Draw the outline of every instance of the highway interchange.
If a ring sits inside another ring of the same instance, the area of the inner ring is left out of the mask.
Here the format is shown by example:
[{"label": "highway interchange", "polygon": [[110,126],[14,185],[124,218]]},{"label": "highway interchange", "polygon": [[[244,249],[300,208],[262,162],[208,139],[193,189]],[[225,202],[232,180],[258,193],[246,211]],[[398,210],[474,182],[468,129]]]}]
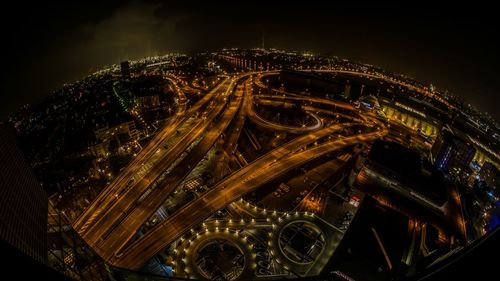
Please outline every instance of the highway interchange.
[{"label": "highway interchange", "polygon": [[[351,104],[315,97],[292,94],[274,95],[255,95],[253,88],[259,86],[262,73],[249,72],[225,77],[190,108],[186,108],[186,99],[182,92],[179,81],[167,77],[174,85],[178,99],[177,112],[135,158],[103,191],[73,224],[74,228],[91,247],[108,263],[120,268],[139,270],[151,259],[191,230],[200,225],[215,213],[265,184],[307,163],[333,152],[362,143],[370,142],[386,135],[388,131],[384,124],[372,114],[361,114]],[[237,157],[238,151],[236,147],[247,118],[265,130],[283,131],[295,135],[295,138],[269,151],[218,181],[198,197],[185,204],[162,220],[151,229],[141,235],[136,234],[165,201],[176,192],[178,186],[217,142],[225,137],[225,152],[230,158]],[[256,102],[281,103],[286,101],[303,103],[303,109],[317,121],[313,125],[304,127],[272,123],[260,116],[255,109]],[[329,118],[320,118],[318,114],[330,114]],[[319,103],[330,108],[316,107]],[[352,134],[343,133],[349,128]]]}]

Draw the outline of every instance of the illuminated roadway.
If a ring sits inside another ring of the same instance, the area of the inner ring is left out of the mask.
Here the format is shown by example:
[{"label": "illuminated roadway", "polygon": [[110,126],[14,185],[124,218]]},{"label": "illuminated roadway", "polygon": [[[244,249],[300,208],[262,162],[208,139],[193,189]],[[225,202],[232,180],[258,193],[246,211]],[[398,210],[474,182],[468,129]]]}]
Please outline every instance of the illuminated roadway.
[{"label": "illuminated roadway", "polygon": [[[222,117],[217,120],[216,124],[203,134],[203,138],[179,163],[168,175],[161,184],[160,184],[149,193],[145,199],[137,201],[134,207],[124,220],[120,222],[112,232],[106,239],[108,243],[102,246],[106,251],[105,258],[109,258],[114,254],[119,253],[120,249],[134,236],[136,232],[146,221],[161,205],[196,165],[192,163],[197,163],[203,158],[232,120],[241,103],[242,95],[242,90],[236,92],[235,97],[223,113]],[[186,144],[192,143],[195,137],[202,135],[202,131],[191,134],[191,140],[186,140]],[[218,109],[213,112],[220,112],[224,106],[224,103]]]},{"label": "illuminated roadway", "polygon": [[[251,120],[259,126],[270,130],[277,131],[283,131],[292,133],[296,134],[300,134],[310,132],[318,129],[323,127],[323,121],[315,114],[309,111],[306,111],[307,114],[315,119],[315,123],[309,126],[302,126],[304,127],[280,124],[269,121],[263,118],[254,111],[253,101],[249,103],[248,115]],[[267,104],[274,104],[270,100]],[[263,103],[263,99],[258,101]],[[265,101],[269,100],[264,100]]]},{"label": "illuminated roadway", "polygon": [[[133,269],[139,269],[144,263],[185,232],[231,202],[278,176],[326,153],[383,136],[388,132],[381,123],[372,118],[350,118],[358,122],[334,124],[299,137],[282,146],[267,153],[256,160],[225,178],[200,197],[188,203],[134,242],[129,242],[141,227],[161,205],[203,157],[227,128],[240,108],[238,117],[244,119],[232,126],[237,130],[229,134],[229,143],[236,144],[246,114],[252,114],[250,86],[246,85],[244,98],[242,89],[237,89],[232,97],[235,81],[251,74],[246,73],[235,78],[225,80],[188,111],[180,110],[176,115],[114,182],[108,186],[75,223],[74,227],[86,242],[105,260],[118,267]],[[371,128],[371,132],[350,136],[331,139],[331,135],[346,128],[360,125]],[[206,114],[185,131],[179,133],[178,128],[211,100],[210,104],[204,108]],[[149,171],[129,185],[129,180],[144,163],[150,161],[150,157],[158,159]],[[158,152],[158,146],[162,145],[165,139],[175,137],[174,143],[159,156],[155,156]],[[349,110],[355,115],[355,110],[351,105],[333,102],[334,106]],[[330,137],[324,143],[314,144],[326,137]],[[330,103],[324,99],[317,99],[317,102]],[[315,98],[301,97],[310,101]]]},{"label": "illuminated roadway", "polygon": [[[217,105],[210,105],[206,111],[210,113],[202,117],[203,121],[192,127],[179,138],[149,172],[144,177],[137,181],[128,190],[120,189],[127,192],[113,197],[107,202],[105,212],[102,207],[97,207],[98,212],[92,214],[93,221],[84,225],[84,229],[77,229],[82,237],[106,260],[116,253],[134,236],[136,232],[144,223],[158,208],[175,188],[193,168],[189,163],[196,163],[204,156],[233,118],[241,102],[242,91],[237,91],[236,96],[230,103],[225,111],[226,105],[233,88],[234,80],[227,80],[222,84],[228,84],[221,87],[223,93],[216,97]],[[190,114],[200,109],[201,105],[212,98],[218,87],[205,97],[203,103],[191,109]],[[82,218],[88,217],[90,212],[89,208]],[[218,118],[215,127],[211,122]],[[107,190],[105,194],[113,194],[112,191]],[[217,117],[220,112],[224,112],[222,117]],[[169,166],[168,175],[164,172]],[[114,185],[123,184],[123,180]],[[184,158],[178,162],[184,153]],[[175,167],[170,166],[176,163]],[[188,147],[193,149],[188,151]],[[99,218],[95,219],[98,214]]]},{"label": "illuminated roadway", "polygon": [[[305,145],[316,139],[308,135],[300,140],[292,141],[285,150],[284,147],[276,149],[248,165],[222,181],[201,197],[188,204],[138,240],[123,252],[123,259],[114,257],[110,262],[119,267],[137,270],[152,257],[184,233],[207,218],[212,214],[238,198],[280,175],[303,164],[327,153],[333,151],[362,142],[376,139],[385,136],[386,130],[381,130],[372,133],[357,135],[327,142],[306,150],[293,153],[293,150]],[[331,134],[334,128],[330,127],[324,130]],[[338,130],[341,126],[336,126]]]},{"label": "illuminated roadway", "polygon": [[[227,79],[215,88],[215,89],[205,96],[185,114],[177,114],[172,121],[168,123],[160,133],[141,152],[136,158],[132,164],[127,167],[125,171],[106,188],[93,203],[75,222],[73,226],[88,243],[93,242],[86,239],[86,234],[89,233],[94,236],[101,233],[90,231],[96,228],[103,229],[103,227],[98,227],[98,223],[103,220],[104,214],[110,208],[117,205],[116,199],[122,192],[126,191],[127,185],[130,180],[141,166],[144,163],[150,160],[164,140],[174,135],[181,124],[196,112],[210,100],[214,98],[215,94],[222,88],[222,92],[227,89],[230,79]],[[141,186],[148,186],[158,174],[163,171],[163,166],[167,166],[173,162],[171,158],[167,159],[163,158],[158,163],[154,163],[156,169],[152,170],[151,173],[139,179],[135,179],[129,190],[136,191],[140,194],[142,190]],[[165,155],[177,155],[183,152],[183,147],[188,143],[182,142],[192,137],[196,134],[189,133],[198,127],[192,127],[190,131],[184,133]],[[131,192],[125,192],[125,195],[131,196]],[[123,204],[120,204],[120,211],[124,208]],[[119,203],[125,201],[120,198]],[[109,224],[109,219],[104,221]]]},{"label": "illuminated roadway", "polygon": [[199,198],[189,203],[172,215],[127,247],[117,256],[112,257],[110,262],[119,267],[134,269],[139,269],[148,260],[177,238],[194,226],[200,223],[209,216],[229,203],[237,199],[268,181],[286,172],[322,155],[348,146],[382,137],[387,133],[387,129],[373,119],[373,124],[367,124],[368,127],[377,128],[373,132],[351,136],[329,141],[303,150],[305,146],[314,143],[318,140],[344,128],[360,124],[352,123],[336,124],[309,134],[299,137],[259,158],[247,166],[237,171],[217,184]]},{"label": "illuminated roadway", "polygon": [[[179,99],[179,106],[175,115],[171,118],[160,132],[144,147],[134,160],[116,177],[110,185],[106,187],[104,191],[100,193],[94,201],[78,219],[73,224],[74,229],[80,232],[84,232],[101,211],[106,208],[113,198],[113,194],[118,194],[122,191],[133,176],[142,165],[141,164],[148,160],[154,152],[155,153],[159,145],[172,135],[178,127],[181,122],[185,120],[186,101],[184,94],[180,91],[177,85],[174,85]],[[207,95],[206,99],[202,100],[195,106],[186,115],[190,115],[196,110],[200,108],[211,96]]]},{"label": "illuminated roadway", "polygon": [[230,132],[226,139],[226,141],[224,145],[224,149],[226,153],[231,154],[235,152],[237,148],[237,143],[244,125],[247,114],[247,109],[251,92],[250,83],[251,85],[252,78],[250,78],[245,85],[245,89],[242,104],[237,116],[230,129]]}]

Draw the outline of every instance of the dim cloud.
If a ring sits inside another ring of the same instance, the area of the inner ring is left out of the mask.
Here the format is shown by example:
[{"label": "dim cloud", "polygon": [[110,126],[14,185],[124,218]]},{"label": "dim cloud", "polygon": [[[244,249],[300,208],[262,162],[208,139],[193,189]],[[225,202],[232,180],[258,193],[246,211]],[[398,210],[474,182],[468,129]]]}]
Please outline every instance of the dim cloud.
[{"label": "dim cloud", "polygon": [[104,64],[110,64],[119,62],[124,60],[138,58],[168,51],[182,47],[175,33],[175,27],[179,18],[175,17],[165,20],[155,16],[156,5],[141,3],[132,3],[116,10],[113,16],[92,26],[86,25],[78,28],[92,35],[87,40],[81,44],[75,45],[68,48],[69,54],[80,54],[75,57],[88,58],[92,61],[94,67],[98,67]]}]

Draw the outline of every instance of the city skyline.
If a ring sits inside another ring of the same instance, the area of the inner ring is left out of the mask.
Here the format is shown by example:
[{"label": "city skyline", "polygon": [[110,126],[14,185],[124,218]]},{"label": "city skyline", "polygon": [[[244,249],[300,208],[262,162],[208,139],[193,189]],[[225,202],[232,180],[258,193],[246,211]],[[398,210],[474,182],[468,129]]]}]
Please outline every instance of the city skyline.
[{"label": "city skyline", "polygon": [[[102,279],[106,273],[100,271],[106,263],[113,274],[122,276],[155,274],[174,278],[244,280],[278,276],[284,278],[339,275],[358,280],[400,278],[423,274],[427,267],[449,261],[448,256],[497,231],[499,223],[500,135],[498,124],[445,92],[406,76],[375,66],[348,60],[286,50],[227,48],[190,55],[172,53],[116,63],[65,87],[39,104],[23,109],[9,118],[19,143],[49,199],[49,237],[68,236],[82,240],[76,249],[72,243],[52,244],[50,265],[66,275],[84,279],[96,273]],[[74,255],[83,249],[91,255],[86,258]],[[362,270],[355,270],[356,264],[367,264]]]},{"label": "city skyline", "polygon": [[105,280],[302,280],[335,281],[436,280],[461,279],[470,274],[477,280],[496,275],[493,243],[500,238],[500,74],[495,9],[420,3],[417,7],[389,3],[339,4],[316,1],[216,3],[207,1],[113,0],[98,4],[85,2],[14,4],[0,21],[1,31],[7,41],[0,84],[2,100],[0,104],[0,237],[7,273],[21,279],[94,281]]}]

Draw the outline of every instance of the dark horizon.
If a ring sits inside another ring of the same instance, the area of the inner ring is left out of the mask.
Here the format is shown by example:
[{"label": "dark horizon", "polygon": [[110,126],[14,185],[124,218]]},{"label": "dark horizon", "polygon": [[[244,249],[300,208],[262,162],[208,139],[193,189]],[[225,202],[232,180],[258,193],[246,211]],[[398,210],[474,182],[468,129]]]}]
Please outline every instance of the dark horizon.
[{"label": "dark horizon", "polygon": [[334,8],[310,0],[303,5],[285,5],[253,2],[246,5],[214,5],[209,3],[187,4],[181,1],[165,3],[158,1],[114,1],[95,5],[86,3],[16,8],[2,23],[9,44],[4,62],[5,72],[2,76],[1,91],[5,101],[1,103],[0,118],[4,119],[24,104],[36,102],[53,90],[84,77],[103,66],[126,60],[175,51],[190,53],[232,47],[248,48],[261,46],[263,33],[265,36],[265,47],[328,54],[381,67],[390,71],[410,76],[421,82],[434,85],[441,90],[448,90],[480,110],[488,112],[498,121],[500,114],[496,107],[500,96],[500,74],[498,52],[499,46],[494,37],[498,26],[492,11],[462,8],[457,11],[450,11],[429,5],[418,8],[393,10],[379,6],[360,8],[341,6]]}]

